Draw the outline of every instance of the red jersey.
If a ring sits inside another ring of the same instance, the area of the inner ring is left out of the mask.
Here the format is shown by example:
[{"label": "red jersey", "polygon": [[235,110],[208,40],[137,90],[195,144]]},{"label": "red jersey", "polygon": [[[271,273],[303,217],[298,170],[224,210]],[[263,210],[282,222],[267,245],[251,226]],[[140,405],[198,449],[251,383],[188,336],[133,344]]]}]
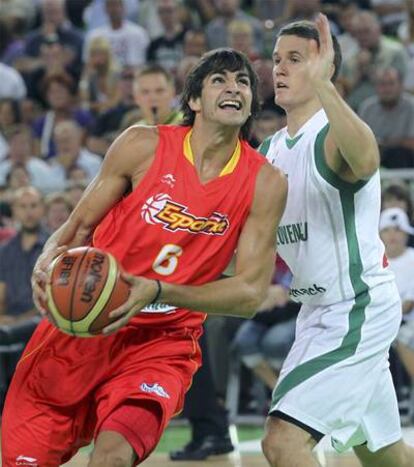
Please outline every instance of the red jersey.
[{"label": "red jersey", "polygon": [[[113,207],[97,227],[94,234],[93,245],[114,255],[128,273],[177,284],[200,285],[217,279],[228,265],[236,249],[239,236],[250,210],[253,199],[257,174],[265,159],[244,141],[239,141],[231,159],[218,177],[206,183],[201,183],[194,165],[189,140],[192,128],[175,126],[159,126],[159,141],[153,162],[146,174],[135,189]],[[199,325],[204,319],[204,313],[193,312],[163,304],[155,304],[147,307],[132,320],[131,324],[163,325],[180,323],[190,327]]]}]

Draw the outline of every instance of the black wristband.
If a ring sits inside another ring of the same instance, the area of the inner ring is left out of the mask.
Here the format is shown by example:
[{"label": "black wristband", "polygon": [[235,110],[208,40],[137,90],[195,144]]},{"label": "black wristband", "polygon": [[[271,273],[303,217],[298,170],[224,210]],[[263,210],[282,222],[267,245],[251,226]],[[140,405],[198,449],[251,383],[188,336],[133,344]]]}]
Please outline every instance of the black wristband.
[{"label": "black wristband", "polygon": [[156,303],[158,299],[159,299],[162,292],[162,288],[161,283],[158,279],[155,279],[155,281],[157,285],[157,291],[155,296],[151,303],[152,304]]}]

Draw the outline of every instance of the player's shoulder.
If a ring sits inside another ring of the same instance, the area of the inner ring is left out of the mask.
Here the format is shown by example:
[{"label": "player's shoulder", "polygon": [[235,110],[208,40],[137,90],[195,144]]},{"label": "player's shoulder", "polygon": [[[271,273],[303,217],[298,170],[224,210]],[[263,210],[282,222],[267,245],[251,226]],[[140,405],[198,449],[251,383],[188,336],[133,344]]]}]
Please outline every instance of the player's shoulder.
[{"label": "player's shoulder", "polygon": [[276,145],[278,141],[282,140],[283,136],[286,135],[287,129],[287,127],[284,127],[274,133],[263,140],[258,149],[258,150],[262,155],[267,156],[269,152],[271,152],[272,148]]}]

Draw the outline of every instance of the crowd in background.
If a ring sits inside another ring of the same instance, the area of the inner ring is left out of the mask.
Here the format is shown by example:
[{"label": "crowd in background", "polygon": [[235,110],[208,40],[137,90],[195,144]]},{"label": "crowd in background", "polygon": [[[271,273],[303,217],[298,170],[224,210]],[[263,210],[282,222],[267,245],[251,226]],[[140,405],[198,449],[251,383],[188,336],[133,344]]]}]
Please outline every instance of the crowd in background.
[{"label": "crowd in background", "polygon": [[[204,52],[216,47],[229,46],[244,52],[251,60],[258,75],[261,110],[255,118],[250,142],[255,148],[267,137],[285,125],[284,111],[275,104],[272,77],[272,51],[277,33],[284,24],[301,19],[312,20],[320,10],[326,13],[342,48],[343,64],[336,86],[349,104],[372,129],[380,148],[383,169],[414,168],[414,0],[82,0],[0,0],[0,245],[0,405],[13,370],[1,370],[11,356],[1,351],[13,341],[13,329],[27,325],[31,330],[38,318],[31,297],[30,280],[31,270],[48,236],[64,223],[88,184],[97,173],[107,150],[116,136],[132,124],[180,124],[180,98],[186,75]],[[294,323],[298,308],[289,301],[290,273],[281,265],[277,270],[269,307],[276,311],[260,314],[252,321],[228,325],[229,319],[213,322],[210,340],[224,333],[229,352],[237,354],[267,388],[273,388],[282,361],[294,339]],[[385,213],[380,225],[391,267],[395,268],[404,304],[405,322],[414,321],[414,284],[410,280],[414,266],[411,185],[397,180],[384,193],[383,207],[398,210]],[[401,388],[410,388],[410,374],[414,379],[414,359],[409,351],[414,345],[414,334],[406,323],[396,345],[402,370],[396,370]],[[213,370],[218,392],[224,393],[226,388],[226,369],[221,346]]]}]

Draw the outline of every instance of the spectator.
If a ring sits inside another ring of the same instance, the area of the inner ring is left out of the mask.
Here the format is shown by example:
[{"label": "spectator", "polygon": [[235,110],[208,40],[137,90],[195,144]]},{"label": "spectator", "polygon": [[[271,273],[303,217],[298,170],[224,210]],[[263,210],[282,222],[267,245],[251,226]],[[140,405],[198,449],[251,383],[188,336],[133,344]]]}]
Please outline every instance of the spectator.
[{"label": "spectator", "polygon": [[1,78],[0,83],[0,98],[12,98],[21,99],[26,96],[26,87],[24,81],[22,77],[15,69],[4,64],[0,62],[0,74]]},{"label": "spectator", "polygon": [[[31,133],[29,128],[23,125],[16,125],[7,131],[6,136],[9,147],[8,157],[0,163],[0,185],[5,183],[7,175],[16,166],[23,166],[30,176],[30,182],[38,189],[45,193],[56,189],[59,185],[59,181],[53,178],[53,174],[51,169],[46,162],[32,155],[33,142]],[[21,180],[22,174],[20,174],[18,180]]]},{"label": "spectator", "polygon": [[248,21],[244,20],[232,20],[228,25],[228,42],[230,47],[242,52],[251,60],[253,61],[259,58],[260,56],[255,49],[254,44],[254,33],[252,24]]},{"label": "spectator", "polygon": [[[0,204],[0,246],[5,243],[15,235],[16,231],[13,225],[11,208],[9,203],[1,199]],[[0,194],[0,200],[2,197]]]},{"label": "spectator", "polygon": [[344,62],[342,73],[347,82],[347,86],[350,91],[347,97],[347,101],[353,109],[357,109],[360,103],[365,99],[375,94],[375,92],[373,80],[377,69],[395,67],[404,78],[408,64],[408,56],[402,44],[387,38],[381,34],[381,28],[378,19],[373,13],[366,11],[362,11],[355,14],[352,23],[352,33],[358,42],[359,50],[356,54]]},{"label": "spectator", "polygon": [[72,58],[65,52],[64,45],[61,43],[57,34],[50,34],[41,36],[40,45],[40,53],[38,61],[38,67],[24,74],[25,81],[28,89],[28,97],[38,102],[44,107],[48,106],[44,93],[44,84],[46,79],[57,74],[67,74],[73,81],[75,89],[80,76],[80,68],[74,68],[71,62]]},{"label": "spectator", "polygon": [[9,147],[5,138],[5,134],[10,127],[16,124],[20,123],[21,117],[19,102],[11,98],[0,99],[0,161],[4,159],[7,155]]},{"label": "spectator", "polygon": [[20,226],[18,234],[0,248],[0,324],[10,324],[19,322],[37,314],[32,300],[31,281],[31,274],[34,264],[41,252],[48,235],[42,228],[41,223],[44,213],[43,199],[39,191],[32,187],[24,187],[16,191],[12,206],[14,219]]},{"label": "spectator", "polygon": [[137,120],[138,114],[133,111],[125,116],[124,127],[134,124],[152,125],[157,124],[176,124],[180,122],[182,118],[181,112],[175,108],[175,88],[173,78],[166,70],[159,66],[155,65],[151,65],[138,72],[135,78],[134,91],[135,101],[139,108],[140,116]]},{"label": "spectator", "polygon": [[90,132],[87,142],[88,149],[96,154],[104,155],[112,142],[122,130],[122,123],[125,116],[129,112],[136,109],[133,92],[134,73],[132,69],[126,68],[118,75],[117,84],[117,101],[115,105],[102,114],[98,115],[95,123]]},{"label": "spectator", "polygon": [[[277,375],[288,352],[295,338],[296,317],[300,307],[297,303],[289,303],[289,289],[292,276],[286,265],[278,258],[275,274],[266,301],[262,306],[261,311],[251,320],[243,322],[232,341],[232,349],[239,357],[245,366],[253,371],[256,376],[272,391],[277,381]],[[274,312],[263,311],[274,309]]]},{"label": "spectator", "polygon": [[389,168],[414,167],[414,97],[403,92],[403,84],[402,77],[396,68],[387,68],[376,73],[376,95],[365,100],[360,106],[359,115],[372,129],[380,146],[382,166]]},{"label": "spectator", "polygon": [[47,77],[44,86],[44,90],[47,102],[50,109],[45,115],[39,118],[34,122],[33,129],[35,135],[38,140],[37,142],[40,149],[40,153],[43,158],[48,158],[53,157],[56,153],[56,149],[53,137],[53,133],[55,125],[64,120],[75,120],[86,133],[86,129],[92,126],[93,118],[90,112],[76,107],[74,84],[70,77],[64,74],[57,74]]},{"label": "spectator", "polygon": [[110,44],[107,38],[100,36],[93,37],[89,45],[88,54],[82,75],[80,86],[80,96],[83,107],[98,115],[103,112],[114,106],[116,102],[116,85],[118,69]]},{"label": "spectator", "polygon": [[255,118],[253,122],[252,133],[252,137],[249,142],[253,147],[257,147],[267,138],[272,135],[277,131],[286,126],[286,116],[272,110],[261,110]]},{"label": "spectator", "polygon": [[228,24],[234,20],[245,20],[252,24],[254,32],[254,46],[256,53],[261,53],[263,49],[263,29],[260,21],[244,12],[240,7],[240,0],[214,0],[218,11],[217,17],[210,21],[207,25],[206,32],[209,48],[212,49],[229,45],[228,44]]},{"label": "spectator", "polygon": [[184,57],[180,62],[176,71],[176,92],[179,99],[183,90],[186,78],[188,74],[192,69],[199,61],[199,57],[195,56],[188,56]]},{"label": "spectator", "polygon": [[86,37],[86,42],[84,50],[84,59],[88,56],[90,44],[94,37],[102,36],[108,39],[111,45],[113,54],[117,59],[120,66],[128,66],[137,67],[144,64],[146,59],[146,52],[149,42],[149,38],[148,34],[144,28],[129,21],[124,18],[125,13],[123,0],[105,0],[105,6],[109,21],[109,25],[99,27],[90,31]]},{"label": "spectator", "polygon": [[413,204],[408,187],[406,185],[400,184],[395,183],[388,186],[382,193],[381,207],[383,210],[396,207],[402,209],[407,215],[410,222],[412,221],[414,212],[413,209]]},{"label": "spectator", "polygon": [[358,3],[355,1],[344,1],[340,3],[337,16],[337,20],[342,31],[337,37],[341,50],[343,61],[347,61],[358,53],[359,49],[358,43],[352,33],[352,23],[355,16],[359,11]]},{"label": "spectator", "polygon": [[51,234],[61,227],[68,218],[72,210],[72,206],[64,193],[57,192],[49,195],[45,198],[45,227],[49,234]]},{"label": "spectator", "polygon": [[[99,27],[108,25],[108,17],[106,13],[105,6],[105,0],[93,0],[88,2],[88,4],[83,13],[83,19],[85,26],[86,31],[90,31]],[[133,22],[137,21],[139,13],[141,0],[124,0],[125,14],[126,18]]]},{"label": "spectator", "polygon": [[190,56],[201,57],[207,50],[207,38],[204,30],[198,29],[188,29],[184,35],[183,46],[183,50],[184,56]]},{"label": "spectator", "polygon": [[5,195],[7,200],[11,200],[15,191],[20,188],[24,187],[31,186],[31,179],[30,174],[26,166],[22,163],[18,163],[12,166],[11,166],[5,177],[5,181],[7,189],[7,193]]},{"label": "spectator", "polygon": [[370,0],[372,9],[376,13],[379,18],[382,28],[383,34],[390,36],[397,36],[397,32],[400,25],[406,18],[405,9],[405,0]]},{"label": "spectator", "polygon": [[26,42],[26,48],[25,53],[28,58],[25,64],[22,65],[25,71],[31,71],[43,65],[40,55],[40,50],[45,37],[55,34],[58,36],[58,40],[62,45],[64,49],[65,63],[70,64],[80,72],[81,64],[81,56],[83,44],[83,39],[80,33],[71,26],[65,15],[65,0],[41,0],[41,28],[28,35]]},{"label": "spectator", "polygon": [[77,181],[68,183],[65,189],[65,193],[67,197],[72,209],[75,207],[81,198],[87,186],[87,182],[75,182]]},{"label": "spectator", "polygon": [[99,156],[90,152],[89,150],[82,146],[82,135],[80,127],[74,122],[67,120],[59,123],[55,126],[54,133],[54,138],[56,145],[56,155],[51,162],[51,168],[53,172],[53,177],[57,180],[62,180],[62,184],[66,180],[70,169],[77,167],[83,170],[86,174],[86,181],[89,182],[95,177],[99,170],[103,159]]},{"label": "spectator", "polygon": [[160,65],[168,71],[174,74],[179,63],[183,56],[183,43],[185,31],[179,17],[179,7],[178,0],[156,0],[158,14],[164,30],[164,34],[151,41],[147,51],[147,61],[151,63],[155,63]]}]

